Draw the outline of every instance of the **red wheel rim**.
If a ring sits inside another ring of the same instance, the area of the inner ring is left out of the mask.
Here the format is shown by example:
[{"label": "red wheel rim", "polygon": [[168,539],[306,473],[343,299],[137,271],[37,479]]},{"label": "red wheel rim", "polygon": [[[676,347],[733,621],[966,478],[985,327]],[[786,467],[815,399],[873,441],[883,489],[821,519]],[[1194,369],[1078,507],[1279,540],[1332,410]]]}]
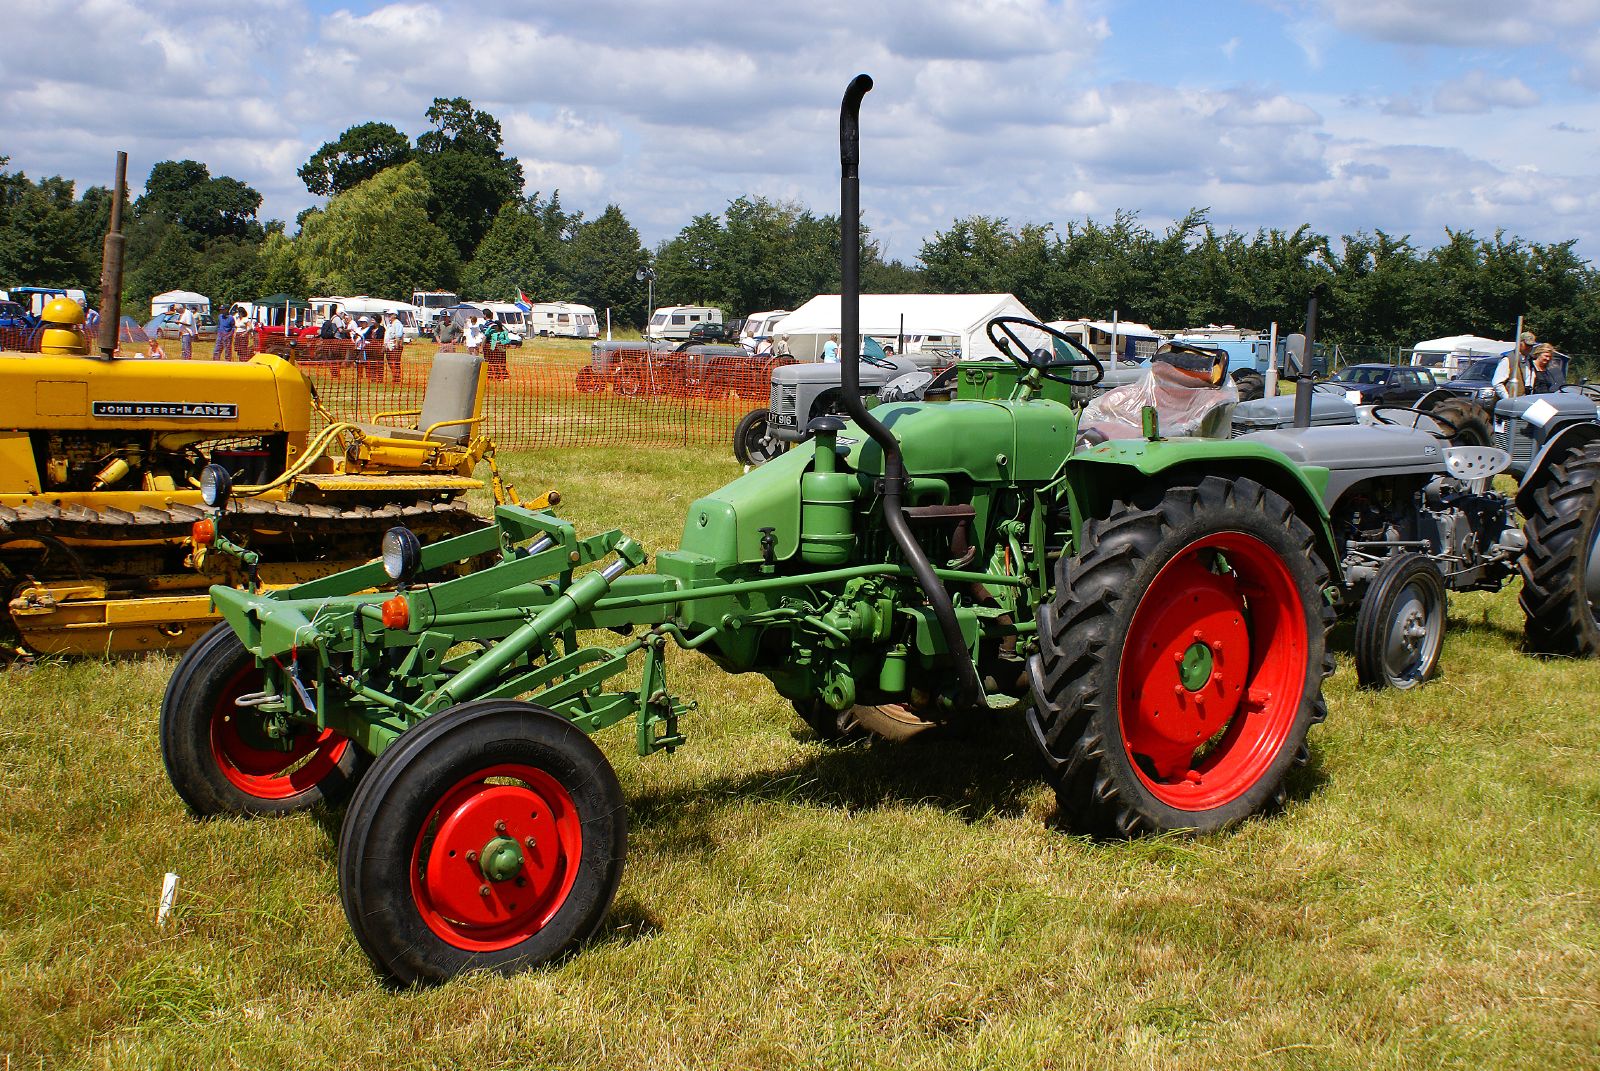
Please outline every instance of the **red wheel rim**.
[{"label": "red wheel rim", "polygon": [[348,739],[331,729],[318,731],[308,726],[294,732],[288,751],[270,746],[260,725],[262,718],[249,709],[236,707],[235,698],[262,687],[261,669],[248,666],[237,673],[221,691],[213,707],[210,730],[211,751],[218,767],[233,787],[258,799],[281,800],[291,798],[315,787],[336,768],[350,744]]},{"label": "red wheel rim", "polygon": [[1244,794],[1261,779],[1279,753],[1296,720],[1304,693],[1309,637],[1300,592],[1282,559],[1258,538],[1241,532],[1213,533],[1184,548],[1158,572],[1136,607],[1119,669],[1118,703],[1123,745],[1141,781],[1164,805],[1197,812],[1221,806]]},{"label": "red wheel rim", "polygon": [[[542,930],[566,902],[578,873],[583,843],[582,823],[570,794],[554,777],[537,767],[510,763],[493,766],[467,777],[446,792],[424,821],[414,847],[410,873],[413,897],[423,921],[438,937],[458,948],[471,951],[494,951],[516,945]],[[515,845],[521,860],[513,875],[496,881],[483,870],[485,847],[504,839]]]}]

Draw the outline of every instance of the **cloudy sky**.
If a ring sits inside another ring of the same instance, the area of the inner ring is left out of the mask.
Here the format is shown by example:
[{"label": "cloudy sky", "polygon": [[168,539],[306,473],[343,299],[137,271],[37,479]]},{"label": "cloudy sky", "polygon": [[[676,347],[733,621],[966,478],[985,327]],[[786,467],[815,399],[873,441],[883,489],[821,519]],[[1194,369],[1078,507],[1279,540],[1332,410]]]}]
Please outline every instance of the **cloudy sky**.
[{"label": "cloudy sky", "polygon": [[821,212],[837,210],[836,106],[849,77],[866,70],[878,83],[863,108],[863,210],[891,256],[912,260],[926,236],[973,212],[1055,224],[1130,209],[1156,228],[1200,205],[1221,225],[1248,230],[1310,223],[1328,233],[1380,228],[1432,246],[1448,226],[1554,242],[1577,237],[1584,256],[1600,261],[1600,0],[1185,0],[1112,3],[1093,0],[486,0],[340,4],[321,0],[33,0],[8,12],[0,68],[0,152],[27,173],[106,183],[118,147],[140,180],[157,159],[192,157],[263,192],[263,215],[290,219],[312,201],[294,171],[317,146],[356,122],[385,119],[415,137],[433,96],[466,96],[502,120],[509,152],[522,158],[530,192],[560,190],[564,204],[592,215],[617,202],[651,245],[741,193],[802,201]]}]

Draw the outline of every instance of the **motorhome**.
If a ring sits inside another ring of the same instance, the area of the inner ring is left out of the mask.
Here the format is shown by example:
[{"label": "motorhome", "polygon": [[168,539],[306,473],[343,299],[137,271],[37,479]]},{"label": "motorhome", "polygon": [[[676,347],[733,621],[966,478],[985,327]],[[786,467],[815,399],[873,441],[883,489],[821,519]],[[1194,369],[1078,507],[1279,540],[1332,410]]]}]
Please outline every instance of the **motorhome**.
[{"label": "motorhome", "polygon": [[653,313],[646,333],[648,337],[656,338],[688,340],[692,327],[704,323],[723,323],[723,315],[720,308],[692,306],[671,306],[658,308]]},{"label": "motorhome", "polygon": [[530,305],[525,314],[530,334],[549,337],[597,338],[599,334],[597,312],[590,306],[568,302],[535,302]]},{"label": "motorhome", "polygon": [[773,310],[751,313],[746,317],[738,340],[754,350],[763,340],[774,337],[776,326],[789,314],[789,310]]},{"label": "motorhome", "polygon": [[1461,375],[1472,360],[1479,357],[1500,357],[1514,349],[1513,343],[1469,334],[1463,334],[1421,341],[1413,346],[1409,352],[1409,364],[1432,369],[1441,380],[1453,379]]},{"label": "motorhome", "polygon": [[434,322],[443,310],[460,305],[460,297],[455,293],[440,291],[413,291],[411,304],[421,310],[418,317],[420,330],[431,332]]}]

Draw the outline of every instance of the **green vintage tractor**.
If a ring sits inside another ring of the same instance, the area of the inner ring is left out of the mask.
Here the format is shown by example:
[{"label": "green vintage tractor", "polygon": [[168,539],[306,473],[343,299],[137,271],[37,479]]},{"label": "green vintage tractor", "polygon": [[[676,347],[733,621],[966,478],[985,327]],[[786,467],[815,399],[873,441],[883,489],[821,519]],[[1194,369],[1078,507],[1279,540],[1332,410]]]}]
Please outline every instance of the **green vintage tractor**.
[{"label": "green vintage tractor", "polygon": [[[1024,717],[1070,826],[1099,837],[1219,829],[1279,804],[1314,723],[1322,719],[1334,544],[1319,504],[1317,470],[1299,470],[1272,448],[1222,439],[1163,439],[1155,407],[1123,438],[1083,426],[1066,398],[1102,371],[1090,354],[1065,359],[1021,343],[1042,325],[1002,318],[988,329],[1016,366],[1008,396],[863,407],[852,361],[844,364],[850,418],[819,416],[807,442],[690,506],[679,549],[660,553],[645,573],[646,550],[619,530],[584,536],[554,514],[501,506],[491,527],[424,546],[403,528],[385,536],[381,561],[269,595],[214,588],[225,622],[183,657],[165,696],[159,735],[175,789],[198,815],[282,813],[353,792],[340,833],[338,876],[349,923],[378,970],[401,983],[433,982],[469,969],[516,970],[557,958],[597,931],[621,879],[628,821],[618,779],[588,734],[630,720],[641,755],[681,746],[690,707],[667,683],[668,644],[701,652],[729,673],[761,672],[824,737],[868,729],[893,736],[926,725]],[[858,352],[858,108],[871,80],[857,77],[841,107],[843,352]],[[445,565],[491,557],[495,564],[456,579],[432,579]]]}]

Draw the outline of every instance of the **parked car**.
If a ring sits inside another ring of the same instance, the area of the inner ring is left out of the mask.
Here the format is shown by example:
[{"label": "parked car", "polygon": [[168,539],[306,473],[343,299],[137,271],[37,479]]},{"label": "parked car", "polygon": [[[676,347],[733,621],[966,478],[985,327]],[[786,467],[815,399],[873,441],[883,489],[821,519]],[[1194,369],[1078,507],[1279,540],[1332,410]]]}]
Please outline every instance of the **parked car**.
[{"label": "parked car", "polygon": [[[161,339],[176,339],[180,337],[178,320],[169,314],[161,314],[153,318],[158,322],[158,334]],[[208,313],[197,316],[199,321],[196,339],[202,341],[214,341],[216,336],[216,318]]]},{"label": "parked car", "polygon": [[1379,405],[1414,406],[1423,396],[1438,386],[1431,371],[1413,366],[1393,366],[1381,364],[1361,364],[1350,366],[1340,371],[1336,377],[1328,381],[1327,386],[1343,390],[1348,400],[1357,405]]},{"label": "parked car", "polygon": [[1457,396],[1472,399],[1492,408],[1497,395],[1492,382],[1493,374],[1502,357],[1480,357],[1466,362],[1456,377],[1441,384],[1441,389]]}]

